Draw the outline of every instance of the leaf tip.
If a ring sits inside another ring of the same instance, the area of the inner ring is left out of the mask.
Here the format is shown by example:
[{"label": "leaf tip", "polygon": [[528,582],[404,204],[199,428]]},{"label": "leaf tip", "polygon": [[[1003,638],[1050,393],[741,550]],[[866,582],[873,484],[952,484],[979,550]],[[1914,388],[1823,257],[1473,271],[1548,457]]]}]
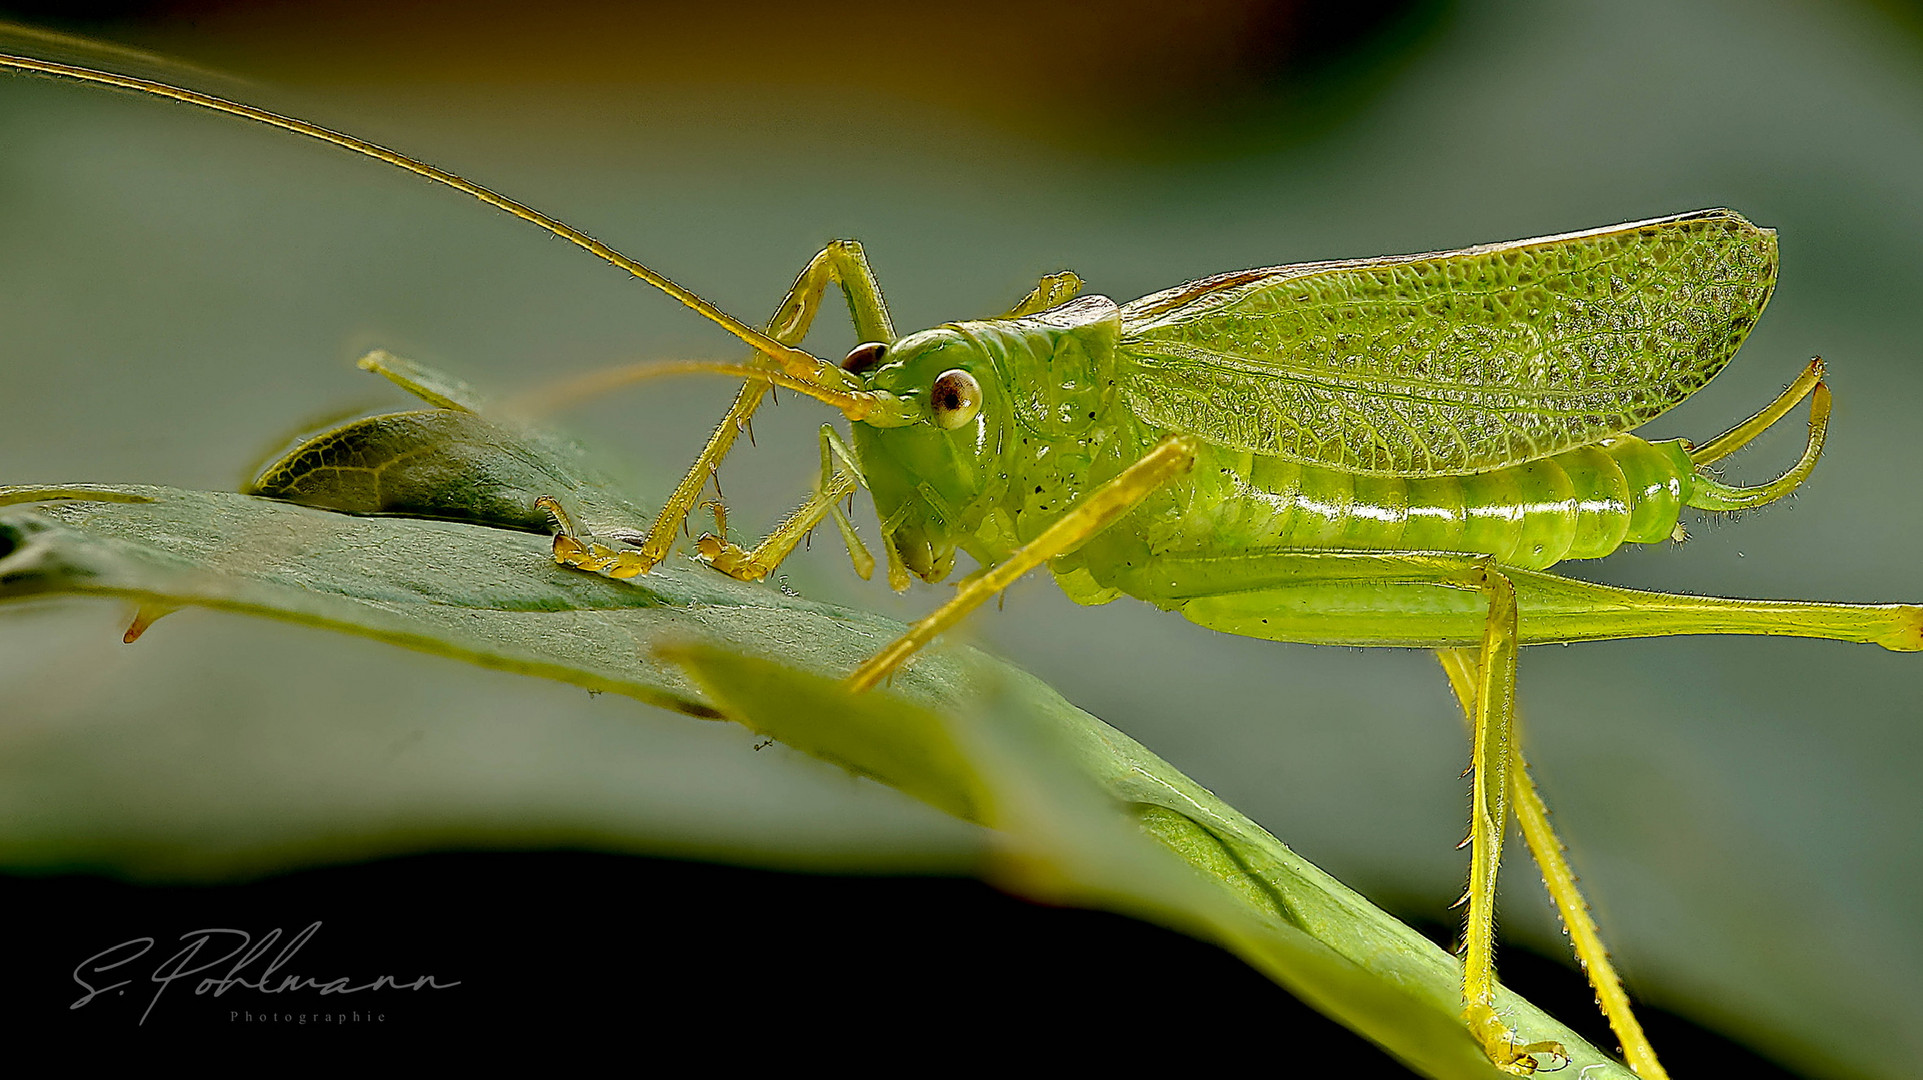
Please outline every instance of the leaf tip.
[{"label": "leaf tip", "polygon": [[132,621],[123,636],[123,643],[130,644],[134,643],[159,619],[180,609],[180,605],[162,603],[144,602],[138,606]]}]

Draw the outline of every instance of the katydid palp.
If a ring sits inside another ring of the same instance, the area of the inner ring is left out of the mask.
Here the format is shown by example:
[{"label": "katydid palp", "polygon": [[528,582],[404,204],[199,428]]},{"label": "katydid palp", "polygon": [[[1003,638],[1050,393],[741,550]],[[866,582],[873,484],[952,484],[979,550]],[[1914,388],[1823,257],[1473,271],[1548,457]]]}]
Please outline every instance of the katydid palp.
[{"label": "katydid palp", "polygon": [[[1778,498],[1807,476],[1820,450],[1828,396],[1815,365],[1771,408],[1704,447],[1647,443],[1623,433],[1695,391],[1729,359],[1766,302],[1775,267],[1773,237],[1725,210],[1444,254],[1227,274],[1119,306],[1096,297],[1072,300],[1079,283],[1066,274],[1048,280],[1010,316],[897,337],[858,245],[832,244],[804,272],[765,336],[638,264],[531,210],[366,143],[187,92],[18,58],[9,65],[154,92],[290,128],[421,172],[551,229],[657,285],[752,344],[760,358],[747,365],[688,365],[741,372],[752,380],[662,515],[634,550],[617,550],[564,527],[556,546],[565,562],[622,575],[666,556],[674,533],[767,385],[789,386],[841,408],[854,424],[853,446],[824,436],[824,482],[813,501],[754,552],[706,539],[701,554],[735,576],[761,577],[859,481],[874,491],[893,580],[945,578],[958,548],[995,568],[850,679],[866,687],[1000,586],[1047,560],[1072,598],[1095,603],[1128,592],[1221,630],[1282,640],[1473,649],[1443,657],[1476,722],[1476,794],[1464,1004],[1479,1039],[1497,1062],[1524,1072],[1553,1047],[1514,1047],[1490,1008],[1493,875],[1511,791],[1540,859],[1557,855],[1508,736],[1516,643],[1681,633],[1789,633],[1919,648],[1916,608],[1721,601],[1603,589],[1540,572],[1563,558],[1599,557],[1621,543],[1671,536],[1682,504],[1728,511]],[[1796,469],[1760,489],[1729,488],[1700,471],[1814,394],[1810,444]],[[830,283],[843,287],[863,345],[836,367],[797,349]],[[1581,900],[1544,869],[1605,1001],[1614,984],[1599,948],[1583,945]],[[1639,1071],[1656,1068],[1624,1006],[1610,1012]]]}]

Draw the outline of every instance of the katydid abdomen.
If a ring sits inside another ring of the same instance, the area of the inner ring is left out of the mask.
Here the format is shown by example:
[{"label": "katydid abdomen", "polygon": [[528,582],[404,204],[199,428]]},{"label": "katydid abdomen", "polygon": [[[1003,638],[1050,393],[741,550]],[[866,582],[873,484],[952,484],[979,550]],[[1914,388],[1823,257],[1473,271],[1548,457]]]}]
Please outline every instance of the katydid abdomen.
[{"label": "katydid abdomen", "polygon": [[1565,559],[1599,558],[1627,542],[1653,542],[1671,538],[1693,479],[1692,465],[1680,442],[1651,443],[1630,434],[1517,465],[1474,474],[1414,477],[1360,473],[1208,446],[1177,496],[1186,502],[1169,529],[1141,523],[1159,554],[1203,556],[1270,549],[1431,551],[1487,555],[1508,566],[1541,570]]}]

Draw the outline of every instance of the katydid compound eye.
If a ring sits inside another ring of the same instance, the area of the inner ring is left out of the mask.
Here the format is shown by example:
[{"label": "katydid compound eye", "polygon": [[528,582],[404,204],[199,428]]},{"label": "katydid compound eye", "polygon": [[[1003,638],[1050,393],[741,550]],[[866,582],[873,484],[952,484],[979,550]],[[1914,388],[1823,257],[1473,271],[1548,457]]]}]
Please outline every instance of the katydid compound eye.
[{"label": "katydid compound eye", "polygon": [[857,345],[848,353],[841,366],[847,372],[859,375],[878,365],[886,354],[887,344],[882,342],[866,342]]},{"label": "katydid compound eye", "polygon": [[932,385],[930,401],[934,422],[944,430],[954,430],[972,421],[979,411],[982,398],[980,386],[973,376],[961,369],[952,369],[941,374]]}]

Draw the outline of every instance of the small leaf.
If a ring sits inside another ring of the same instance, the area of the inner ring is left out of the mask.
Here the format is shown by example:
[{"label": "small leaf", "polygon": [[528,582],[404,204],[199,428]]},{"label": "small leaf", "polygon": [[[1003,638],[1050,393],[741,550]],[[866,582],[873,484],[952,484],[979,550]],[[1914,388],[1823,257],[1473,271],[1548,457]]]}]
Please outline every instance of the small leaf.
[{"label": "small leaf", "polygon": [[554,495],[592,527],[639,526],[652,519],[647,511],[609,494],[607,482],[592,479],[577,455],[552,440],[537,440],[469,411],[437,409],[379,415],[355,421],[312,437],[269,466],[247,489],[247,493],[358,515],[388,514],[488,524],[530,532],[548,532],[548,519],[534,504],[541,495]]},{"label": "small leaf", "polygon": [[343,424],[310,437],[261,470],[243,492],[356,515],[394,515],[487,524],[530,532],[550,532],[548,517],[534,505],[543,494],[558,498],[589,529],[637,528],[652,519],[652,514],[617,494],[618,486],[592,466],[581,447],[548,433],[483,414],[491,411],[485,397],[462,380],[379,349],[360,359],[359,368],[377,373],[438,408],[376,415]]}]

